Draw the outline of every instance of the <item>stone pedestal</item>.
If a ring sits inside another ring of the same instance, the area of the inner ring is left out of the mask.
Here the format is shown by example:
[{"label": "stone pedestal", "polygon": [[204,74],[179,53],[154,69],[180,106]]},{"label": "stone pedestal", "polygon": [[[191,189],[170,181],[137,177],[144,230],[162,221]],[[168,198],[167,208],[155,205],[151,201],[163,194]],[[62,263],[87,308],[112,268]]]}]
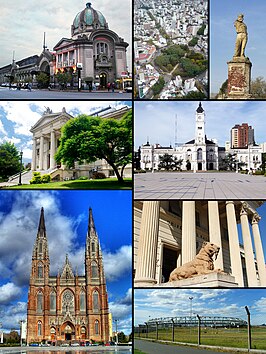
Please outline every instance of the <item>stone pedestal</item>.
[{"label": "stone pedestal", "polygon": [[250,58],[244,57],[233,57],[233,59],[227,63],[228,65],[228,92],[227,99],[250,99],[251,97],[250,91],[251,71],[252,64],[249,59]]},{"label": "stone pedestal", "polygon": [[233,287],[237,287],[238,285],[235,281],[234,277],[228,274],[218,273],[214,272],[205,275],[201,275],[186,279],[169,282],[161,284],[156,284],[156,287],[174,287],[178,288],[195,287],[200,287],[209,288],[216,287],[220,288],[224,287],[228,288]]}]

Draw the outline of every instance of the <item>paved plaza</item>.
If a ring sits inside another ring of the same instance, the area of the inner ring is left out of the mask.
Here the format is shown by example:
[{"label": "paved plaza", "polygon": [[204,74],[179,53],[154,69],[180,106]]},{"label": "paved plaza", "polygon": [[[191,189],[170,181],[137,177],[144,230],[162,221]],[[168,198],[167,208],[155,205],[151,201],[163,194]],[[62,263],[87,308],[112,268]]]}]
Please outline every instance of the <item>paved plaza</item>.
[{"label": "paved plaza", "polygon": [[141,200],[149,199],[152,200],[175,199],[192,200],[190,199],[222,200],[227,199],[231,200],[266,199],[266,177],[262,176],[242,175],[244,174],[226,172],[222,173],[216,172],[211,173],[205,172],[190,173],[168,172],[158,172],[156,173],[150,173],[136,174],[134,180],[134,198]]}]

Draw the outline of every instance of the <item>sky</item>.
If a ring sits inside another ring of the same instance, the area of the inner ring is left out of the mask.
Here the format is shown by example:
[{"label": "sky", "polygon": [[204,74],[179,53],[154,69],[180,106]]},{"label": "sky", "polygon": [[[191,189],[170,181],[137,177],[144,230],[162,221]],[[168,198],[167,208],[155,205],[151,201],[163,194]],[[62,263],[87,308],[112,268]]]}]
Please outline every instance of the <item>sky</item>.
[{"label": "sky", "polygon": [[54,101],[0,101],[0,143],[3,143],[7,141],[14,143],[19,150],[22,149],[23,153],[23,161],[28,163],[32,156],[32,134],[29,129],[39,120],[44,111],[46,111],[46,107],[51,108],[54,113],[58,112],[62,112],[62,108],[65,107],[67,112],[75,117],[79,114],[87,114],[92,113],[109,106],[114,107],[118,109],[126,105],[131,106],[132,105],[131,101]]},{"label": "sky", "polygon": [[85,243],[88,224],[88,209],[92,208],[95,225],[101,245],[109,300],[109,308],[113,316],[113,320],[118,319],[118,330],[127,334],[131,333],[132,323],[132,279],[132,210],[131,191],[0,191],[0,319],[4,330],[9,332],[10,328],[19,328],[19,320],[26,319],[27,307],[27,298],[32,252],[37,233],[41,207],[45,208],[44,212],[50,259],[50,275],[57,275],[58,269],[62,270],[67,252],[74,273],[77,267],[79,275],[85,275],[84,264]]},{"label": "sky", "polygon": [[[177,116],[177,143],[186,143],[195,137],[195,124],[196,110],[199,106],[199,102],[171,101],[164,102],[160,101],[151,101],[149,102],[135,102],[135,137],[134,146],[137,148],[146,143],[148,137],[151,144],[158,143],[164,146],[174,145],[175,139],[175,121]],[[230,140],[230,129],[236,124],[248,123],[254,128],[255,142],[260,143],[266,142],[266,121],[265,117],[266,107],[266,102],[260,101],[205,101],[201,103],[205,113],[205,132],[208,139],[217,139],[219,146],[224,146],[225,142]]]},{"label": "sky", "polygon": [[160,289],[135,289],[134,294],[134,325],[143,324],[150,319],[166,317],[185,316],[190,316],[190,302],[189,297],[193,297],[192,304],[192,314],[202,316],[212,316],[237,317],[246,320],[246,315],[245,306],[248,306],[251,314],[251,323],[253,325],[266,323],[265,319],[266,315],[266,289],[202,289]]},{"label": "sky", "polygon": [[[20,60],[29,56],[38,55],[42,52],[44,31],[46,34],[47,47],[51,50],[63,38],[71,38],[71,26],[76,15],[78,13],[84,9],[88,1],[84,0],[77,0],[73,1],[69,0],[41,0],[37,2],[34,0],[20,0],[12,1],[0,0],[1,15],[0,28],[1,36],[0,45],[1,49],[0,60],[0,67],[12,63],[13,49],[15,52],[15,60]],[[132,19],[132,0],[115,0],[111,1],[103,0],[98,0],[94,2],[91,1],[93,8],[100,11],[106,19],[110,30],[114,31],[130,45],[127,49],[129,71],[132,71],[132,45],[132,27],[131,23]]]},{"label": "sky", "polygon": [[266,80],[265,63],[265,58],[263,54],[266,50],[265,32],[266,24],[265,20],[266,4],[266,0],[255,0],[251,1],[241,0],[210,0],[210,73],[211,93],[218,93],[219,89],[228,76],[228,71],[227,62],[233,58],[236,36],[234,22],[240,13],[244,13],[244,23],[247,25],[248,37],[245,54],[250,60],[252,64],[251,75],[252,79],[261,76]]}]

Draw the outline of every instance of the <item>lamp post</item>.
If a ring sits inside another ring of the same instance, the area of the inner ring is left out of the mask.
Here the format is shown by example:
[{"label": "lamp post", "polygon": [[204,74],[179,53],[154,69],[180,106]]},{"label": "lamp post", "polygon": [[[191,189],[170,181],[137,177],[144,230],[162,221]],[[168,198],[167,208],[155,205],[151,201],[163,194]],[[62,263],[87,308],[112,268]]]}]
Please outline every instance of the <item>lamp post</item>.
[{"label": "lamp post", "polygon": [[19,181],[18,185],[22,185],[21,181],[22,167],[22,159],[23,153],[21,149],[20,154],[20,170],[19,177]]},{"label": "lamp post", "polygon": [[190,303],[190,317],[192,320],[192,303],[193,297],[189,297]]},{"label": "lamp post", "polygon": [[0,344],[3,344],[3,332],[1,328],[2,328],[2,322],[0,322]]},{"label": "lamp post", "polygon": [[115,319],[116,329],[116,344],[118,344],[118,328],[117,327],[118,319]]},{"label": "lamp post", "polygon": [[25,321],[26,320],[22,320],[18,321],[20,322],[20,345],[22,348],[22,328],[23,324]]}]

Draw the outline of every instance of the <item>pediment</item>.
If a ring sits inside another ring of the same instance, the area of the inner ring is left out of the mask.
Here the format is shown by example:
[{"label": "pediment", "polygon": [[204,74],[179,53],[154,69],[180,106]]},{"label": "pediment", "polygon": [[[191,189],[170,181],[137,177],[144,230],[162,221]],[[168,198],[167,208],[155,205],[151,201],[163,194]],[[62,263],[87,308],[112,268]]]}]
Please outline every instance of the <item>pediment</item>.
[{"label": "pediment", "polygon": [[59,47],[63,47],[72,43],[73,43],[73,40],[71,39],[66,38],[62,38],[54,47],[54,51],[55,50],[59,49]]},{"label": "pediment", "polygon": [[53,123],[53,122],[57,121],[62,118],[63,119],[67,121],[68,120],[74,117],[72,117],[72,116],[67,113],[62,113],[63,112],[59,113],[45,114],[31,127],[30,132],[34,132],[40,129],[41,128]]}]

